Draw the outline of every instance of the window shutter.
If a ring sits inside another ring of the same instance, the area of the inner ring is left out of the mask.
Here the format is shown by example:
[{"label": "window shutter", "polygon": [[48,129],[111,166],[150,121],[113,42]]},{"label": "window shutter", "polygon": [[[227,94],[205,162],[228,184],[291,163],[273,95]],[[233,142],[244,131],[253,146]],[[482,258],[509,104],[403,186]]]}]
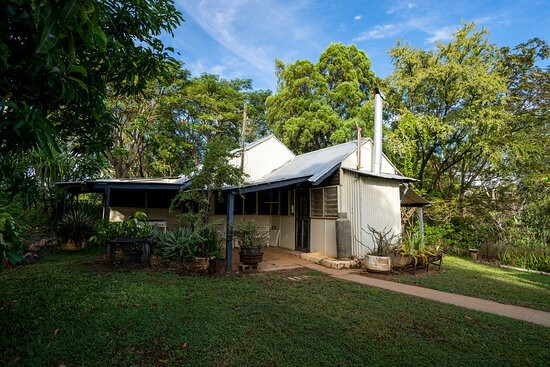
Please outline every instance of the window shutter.
[{"label": "window shutter", "polygon": [[328,187],[324,189],[324,217],[337,217],[338,211],[337,187]]},{"label": "window shutter", "polygon": [[311,216],[314,217],[323,217],[323,189],[312,189],[311,192]]}]

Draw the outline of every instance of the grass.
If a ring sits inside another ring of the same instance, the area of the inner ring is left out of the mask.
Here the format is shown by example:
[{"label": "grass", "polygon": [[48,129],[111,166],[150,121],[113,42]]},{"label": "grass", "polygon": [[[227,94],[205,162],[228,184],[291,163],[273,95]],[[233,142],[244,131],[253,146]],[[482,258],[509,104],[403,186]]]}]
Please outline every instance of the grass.
[{"label": "grass", "polygon": [[441,273],[432,273],[426,274],[421,271],[417,272],[417,276],[406,274],[390,276],[388,280],[392,280],[404,283],[460,294],[491,300],[503,303],[550,311],[550,276],[521,272],[473,262],[469,259],[451,256],[445,256]]},{"label": "grass", "polygon": [[50,254],[42,263],[0,273],[0,365],[12,364],[33,366],[64,365],[106,366],[111,365],[281,366],[288,365],[378,365],[383,366],[406,365],[495,365],[545,365],[550,359],[550,329],[493,315],[476,312],[341,281],[316,272],[301,271],[215,278],[201,277],[183,277],[167,272],[107,270],[95,264],[98,256],[93,254]]}]

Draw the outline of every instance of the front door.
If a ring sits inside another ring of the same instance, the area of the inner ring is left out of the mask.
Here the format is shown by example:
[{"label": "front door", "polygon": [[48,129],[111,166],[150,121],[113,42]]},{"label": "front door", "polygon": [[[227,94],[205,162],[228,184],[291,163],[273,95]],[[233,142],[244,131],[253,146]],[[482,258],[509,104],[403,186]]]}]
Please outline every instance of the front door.
[{"label": "front door", "polygon": [[296,208],[295,212],[296,224],[296,250],[301,251],[308,252],[310,247],[310,208],[309,189],[301,190],[296,190],[295,197],[295,202]]}]

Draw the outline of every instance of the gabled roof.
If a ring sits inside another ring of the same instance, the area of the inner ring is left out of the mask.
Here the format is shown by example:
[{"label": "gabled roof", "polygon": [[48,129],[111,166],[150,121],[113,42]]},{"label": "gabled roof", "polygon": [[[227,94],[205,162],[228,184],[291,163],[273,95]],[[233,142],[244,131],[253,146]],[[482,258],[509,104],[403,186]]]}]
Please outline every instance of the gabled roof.
[{"label": "gabled roof", "polygon": [[376,178],[395,180],[402,182],[415,182],[419,180],[416,180],[416,179],[396,174],[380,173],[375,173],[370,171],[353,169],[349,168],[343,168],[346,170],[352,172],[354,172],[362,176],[366,176]]},{"label": "gabled roof", "polygon": [[320,179],[324,178],[340,165],[340,163],[355,150],[358,143],[354,142],[345,143],[322,149],[299,155],[275,170],[250,184],[253,184],[273,182],[299,178],[305,178],[314,184],[318,183]]}]

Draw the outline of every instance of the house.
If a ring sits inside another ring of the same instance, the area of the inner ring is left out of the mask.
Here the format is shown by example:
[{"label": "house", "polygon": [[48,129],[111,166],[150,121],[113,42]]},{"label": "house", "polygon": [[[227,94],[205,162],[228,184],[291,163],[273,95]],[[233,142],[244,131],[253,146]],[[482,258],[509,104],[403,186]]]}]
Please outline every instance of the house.
[{"label": "house", "polygon": [[[242,149],[233,152],[236,156],[229,162],[236,167],[242,166],[247,179],[242,187],[225,187],[222,191],[222,198],[213,205],[212,220],[228,230],[228,257],[231,257],[233,225],[245,219],[252,219],[271,233],[270,244],[292,250],[322,253],[329,256],[337,257],[336,220],[340,213],[345,213],[351,224],[352,256],[362,258],[373,246],[372,239],[367,230],[367,224],[379,230],[388,229],[397,234],[401,232],[401,207],[422,207],[430,204],[414,192],[407,184],[416,180],[403,176],[382,152],[381,145],[381,100],[378,106],[380,114],[375,124],[375,141],[364,139],[341,144],[303,154],[297,156],[272,134],[247,145]],[[171,200],[181,190],[185,190],[191,183],[184,178],[174,179],[119,179],[61,183],[67,192],[101,192],[104,198],[104,217],[112,221],[121,220],[136,211],[145,211],[150,219],[164,224],[169,231],[179,225],[177,214],[169,211]]]}]

